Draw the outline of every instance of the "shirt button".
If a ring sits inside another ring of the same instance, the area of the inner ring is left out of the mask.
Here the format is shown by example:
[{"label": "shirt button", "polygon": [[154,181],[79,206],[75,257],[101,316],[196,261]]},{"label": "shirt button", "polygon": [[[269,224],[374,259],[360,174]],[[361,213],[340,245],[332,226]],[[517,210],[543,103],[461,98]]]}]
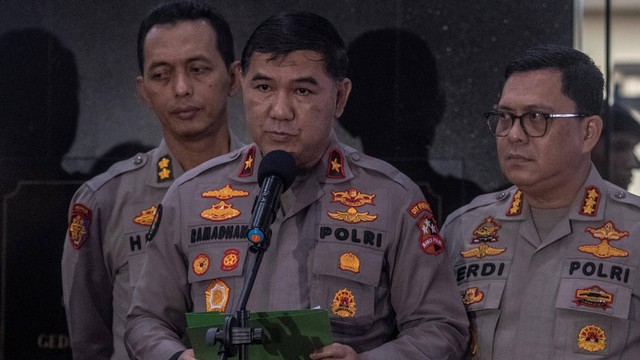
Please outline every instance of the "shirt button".
[{"label": "shirt button", "polygon": [[134,164],[137,165],[141,164],[143,161],[143,157],[140,155],[138,155],[138,157],[137,155],[133,161]]},{"label": "shirt button", "polygon": [[502,191],[503,192],[500,192],[495,195],[495,199],[498,200],[502,199],[507,196],[506,192]]},{"label": "shirt button", "polygon": [[620,191],[616,192],[614,196],[618,199],[622,199],[626,197],[626,195],[624,191]]}]

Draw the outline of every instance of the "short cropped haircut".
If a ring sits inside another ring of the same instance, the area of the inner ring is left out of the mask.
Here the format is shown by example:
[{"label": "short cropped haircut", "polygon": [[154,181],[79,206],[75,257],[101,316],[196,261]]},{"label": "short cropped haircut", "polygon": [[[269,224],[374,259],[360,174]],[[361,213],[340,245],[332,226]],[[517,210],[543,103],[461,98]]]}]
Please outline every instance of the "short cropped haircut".
[{"label": "short cropped haircut", "polygon": [[227,67],[235,60],[233,37],[228,23],[222,16],[205,3],[194,1],[174,1],[159,5],[152,9],[145,19],[141,23],[138,33],[137,46],[137,54],[140,73],[144,74],[144,45],[146,36],[153,26],[163,24],[175,24],[181,21],[192,21],[203,19],[207,21],[213,29],[216,35],[217,44],[217,48],[221,56]]},{"label": "short cropped haircut", "polygon": [[241,64],[242,72],[246,73],[250,64],[250,58],[254,52],[273,54],[271,60],[279,59],[294,51],[301,50],[309,50],[317,52],[323,55],[326,73],[335,80],[340,80],[346,77],[348,69],[348,59],[345,43],[333,25],[325,18],[316,14],[308,12],[286,12],[272,16],[260,24],[254,31],[247,42],[242,53]]},{"label": "short cropped haircut", "polygon": [[575,102],[578,113],[589,115],[600,115],[602,110],[604,81],[603,74],[589,56],[573,48],[557,45],[547,44],[529,48],[525,53],[511,61],[505,69],[505,81],[514,73],[546,69],[556,69],[562,72],[562,93]]}]

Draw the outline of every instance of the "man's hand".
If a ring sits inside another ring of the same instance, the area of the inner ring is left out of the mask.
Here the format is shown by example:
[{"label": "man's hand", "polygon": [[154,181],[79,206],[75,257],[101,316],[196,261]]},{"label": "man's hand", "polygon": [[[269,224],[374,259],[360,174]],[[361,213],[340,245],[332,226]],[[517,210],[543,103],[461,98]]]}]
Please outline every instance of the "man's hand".
[{"label": "man's hand", "polygon": [[188,349],[183,352],[178,359],[179,360],[196,360],[193,349]]},{"label": "man's hand", "polygon": [[337,343],[333,343],[333,344],[317,349],[314,353],[310,354],[310,359],[314,360],[325,359],[335,359],[354,360],[358,360],[359,358],[358,354],[349,346],[342,344]]}]

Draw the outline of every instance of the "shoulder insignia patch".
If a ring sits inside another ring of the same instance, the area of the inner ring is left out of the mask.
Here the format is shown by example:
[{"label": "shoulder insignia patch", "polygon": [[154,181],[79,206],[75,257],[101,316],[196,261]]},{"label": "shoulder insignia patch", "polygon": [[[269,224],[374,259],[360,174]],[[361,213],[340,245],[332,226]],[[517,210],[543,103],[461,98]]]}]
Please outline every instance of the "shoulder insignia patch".
[{"label": "shoulder insignia patch", "polygon": [[588,186],[585,190],[584,198],[579,211],[580,215],[592,216],[596,216],[597,214],[601,196],[600,192],[598,188],[594,186]]},{"label": "shoulder insignia patch", "polygon": [[227,183],[223,188],[216,190],[212,190],[202,193],[202,198],[216,198],[220,200],[226,200],[231,199],[235,197],[245,197],[249,196],[249,192],[241,190],[237,190],[233,189],[231,185]]},{"label": "shoulder insignia patch", "polygon": [[91,210],[84,205],[77,203],[72,206],[70,221],[68,227],[68,233],[71,246],[75,249],[78,250],[89,237],[89,229],[92,219]]},{"label": "shoulder insignia patch", "polygon": [[373,215],[369,215],[369,212],[364,212],[360,213],[353,207],[351,207],[345,212],[337,210],[335,213],[327,212],[327,215],[333,219],[343,221],[349,223],[371,222],[377,219],[378,215],[377,214]]},{"label": "shoulder insignia patch", "polygon": [[629,235],[628,231],[620,231],[615,228],[615,224],[611,221],[607,221],[602,227],[598,228],[586,227],[585,232],[591,233],[594,238],[601,240],[599,245],[582,245],[578,247],[580,251],[591,254],[599,258],[620,257],[625,257],[629,254],[627,251],[614,247],[609,244],[610,241],[616,241]]},{"label": "shoulder insignia patch", "polygon": [[506,215],[509,216],[516,216],[521,214],[522,212],[522,194],[521,190],[517,190],[514,194],[512,198],[511,204],[508,211]]},{"label": "shoulder insignia patch", "polygon": [[144,226],[150,226],[152,223],[156,213],[157,207],[152,205],[150,209],[142,210],[140,214],[133,219],[134,223]]},{"label": "shoulder insignia patch", "polygon": [[484,293],[476,287],[470,287],[465,290],[465,291],[461,293],[462,301],[465,306],[471,305],[472,304],[481,302],[484,298]]},{"label": "shoulder insignia patch", "polygon": [[247,177],[252,176],[254,167],[255,160],[256,148],[255,146],[250,147],[244,157],[243,165],[238,174],[239,177]]},{"label": "shoulder insignia patch", "polygon": [[157,182],[163,182],[170,181],[174,179],[172,168],[172,161],[170,155],[165,155],[160,158],[157,164]]},{"label": "shoulder insignia patch", "polygon": [[429,255],[437,255],[444,251],[444,240],[439,236],[439,231],[431,213],[429,213],[421,217],[418,222],[417,225],[420,230],[420,234],[419,245],[423,252]]},{"label": "shoulder insignia patch", "polygon": [[229,298],[230,289],[228,285],[223,281],[219,279],[213,279],[210,283],[205,292],[205,306],[207,312],[225,312]]},{"label": "shoulder insignia patch", "polygon": [[344,288],[344,289],[338,291],[335,295],[332,304],[332,312],[336,315],[344,318],[349,317],[354,317],[356,313],[356,304],[354,295],[348,289]]},{"label": "shoulder insignia patch", "polygon": [[210,264],[210,259],[207,254],[202,253],[202,254],[197,255],[192,264],[192,269],[195,275],[199,276],[203,275],[208,271]]},{"label": "shoulder insignia patch", "polygon": [[338,149],[334,149],[330,152],[327,173],[327,178],[341,179],[345,178],[343,162],[343,155]]},{"label": "shoulder insignia patch", "polygon": [[427,201],[422,200],[417,202],[409,207],[408,211],[411,216],[415,218],[417,218],[420,213],[424,211],[427,211],[428,213],[432,213],[430,206]]},{"label": "shoulder insignia patch", "polygon": [[150,228],[147,234],[146,235],[146,240],[149,241],[153,240],[158,230],[158,229],[162,215],[162,205],[160,204],[159,203],[154,213],[154,217],[150,226]]},{"label": "shoulder insignia patch", "polygon": [[365,205],[375,205],[373,201],[376,195],[374,194],[366,194],[361,192],[354,188],[351,188],[345,191],[332,191],[332,198],[331,202],[338,202],[344,205],[352,207],[357,207]]},{"label": "shoulder insignia patch", "polygon": [[578,347],[589,352],[595,352],[604,350],[606,346],[606,336],[604,331],[599,327],[595,325],[589,325],[584,327],[579,331],[577,343]]},{"label": "shoulder insignia patch", "polygon": [[222,200],[220,203],[212,205],[211,208],[205,210],[200,214],[202,218],[213,221],[223,221],[231,219],[237,217],[241,214],[240,210],[234,209],[232,204],[229,204]]},{"label": "shoulder insignia patch", "polygon": [[356,274],[360,272],[360,260],[357,255],[351,252],[346,252],[340,256],[339,261],[339,269],[345,271],[349,271]]},{"label": "shoulder insignia patch", "polygon": [[220,269],[224,271],[229,271],[233,270],[237,268],[239,263],[239,256],[240,252],[236,249],[227,249],[224,253],[221,263]]},{"label": "shoulder insignia patch", "polygon": [[588,288],[582,289],[577,289],[575,293],[575,298],[572,302],[579,306],[585,306],[593,308],[599,308],[603,309],[611,308],[611,304],[613,303],[614,295],[605,291],[605,290],[598,286],[594,285],[594,286]]}]

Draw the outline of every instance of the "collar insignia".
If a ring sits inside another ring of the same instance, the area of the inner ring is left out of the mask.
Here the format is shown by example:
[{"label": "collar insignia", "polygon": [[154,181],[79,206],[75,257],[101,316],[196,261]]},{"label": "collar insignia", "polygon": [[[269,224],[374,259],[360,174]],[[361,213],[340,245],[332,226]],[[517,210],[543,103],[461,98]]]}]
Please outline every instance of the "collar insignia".
[{"label": "collar insignia", "polygon": [[220,203],[212,205],[210,209],[206,209],[200,214],[202,218],[213,221],[222,221],[231,219],[239,216],[242,213],[238,210],[233,208],[233,204],[228,204],[224,201],[221,201]]},{"label": "collar insignia", "polygon": [[151,208],[144,210],[142,210],[140,214],[133,219],[134,223],[145,226],[149,226],[152,224],[157,208],[156,206],[151,206]]},{"label": "collar insignia", "polygon": [[219,279],[213,279],[210,283],[205,293],[205,300],[206,311],[211,312],[225,312],[229,298],[230,289],[227,284],[223,281]]},{"label": "collar insignia", "polygon": [[172,161],[170,155],[165,155],[160,158],[157,164],[157,182],[164,182],[173,180]]},{"label": "collar insignia", "polygon": [[508,211],[506,215],[509,216],[516,216],[521,214],[522,212],[522,194],[521,190],[517,190],[514,194]]},{"label": "collar insignia", "polygon": [[589,352],[595,352],[604,350],[606,346],[606,338],[605,333],[600,327],[593,325],[589,325],[582,328],[579,332],[577,343],[578,347]]},{"label": "collar insignia", "polygon": [[341,152],[337,149],[333,149],[330,154],[329,159],[327,174],[327,178],[341,179],[345,178],[343,162],[343,156]]},{"label": "collar insignia", "polygon": [[585,232],[591,233],[594,238],[601,240],[599,245],[582,245],[578,247],[580,251],[591,254],[599,258],[620,257],[624,257],[628,256],[628,252],[618,248],[614,247],[609,244],[610,241],[616,241],[629,235],[628,231],[620,231],[615,228],[615,224],[611,221],[607,221],[604,226],[598,228],[586,227]]},{"label": "collar insignia", "polygon": [[594,186],[590,186],[585,189],[585,193],[583,201],[581,205],[579,213],[582,215],[591,216],[596,216],[597,214],[598,208],[600,201],[601,196],[600,192],[598,188]]},{"label": "collar insignia", "polygon": [[368,204],[371,205],[375,205],[373,201],[376,195],[374,194],[366,194],[361,192],[354,188],[351,188],[345,191],[332,191],[332,198],[331,202],[338,202],[344,205],[352,207],[357,207]]},{"label": "collar insignia", "polygon": [[344,318],[349,317],[354,317],[356,313],[356,307],[355,298],[352,293],[352,292],[345,288],[338,291],[335,295],[332,304],[332,310],[333,314],[337,315]]},{"label": "collar insignia", "polygon": [[594,285],[593,287],[582,289],[577,289],[575,293],[575,300],[571,301],[580,306],[586,306],[588,307],[605,309],[610,308],[614,298],[613,294],[607,292],[599,286]]},{"label": "collar insignia", "polygon": [[360,273],[360,261],[357,255],[351,252],[346,252],[340,256],[339,262],[339,266],[340,270],[353,272],[354,273]]},{"label": "collar insignia", "polygon": [[203,275],[208,271],[210,264],[210,259],[206,254],[202,253],[202,254],[197,255],[192,264],[192,271],[193,271],[195,275],[199,276]]},{"label": "collar insignia", "polygon": [[74,249],[78,250],[89,237],[89,228],[92,218],[91,210],[87,207],[77,203],[73,205],[68,228],[69,241]]},{"label": "collar insignia", "polygon": [[408,210],[409,213],[412,217],[417,218],[420,213],[424,211],[429,212],[427,213],[432,213],[430,206],[427,201],[422,200],[417,202],[409,207]]},{"label": "collar insignia", "polygon": [[202,193],[202,198],[216,198],[220,200],[226,200],[231,199],[235,197],[247,197],[249,194],[249,192],[241,190],[237,190],[233,189],[231,185],[227,184],[227,185],[220,189],[216,190],[212,190]]},{"label": "collar insignia", "polygon": [[230,271],[235,269],[238,267],[239,259],[239,250],[235,249],[229,249],[225,250],[220,269],[224,271]]},{"label": "collar insignia", "polygon": [[359,213],[354,207],[350,207],[346,212],[340,211],[339,210],[334,213],[330,212],[327,212],[328,216],[336,220],[344,221],[345,222],[350,223],[371,222],[377,219],[378,215],[369,215],[369,212]]},{"label": "collar insignia", "polygon": [[461,293],[462,300],[464,305],[467,306],[472,304],[481,302],[484,298],[484,293],[476,287],[471,287],[466,289],[463,293]]},{"label": "collar insignia", "polygon": [[432,214],[429,213],[420,218],[417,225],[420,230],[420,235],[419,244],[422,251],[429,255],[437,255],[441,253],[444,249],[444,240],[440,237],[438,229]]},{"label": "collar insignia", "polygon": [[243,165],[238,175],[240,177],[247,177],[252,176],[255,161],[256,147],[252,146],[247,152],[245,155]]}]

